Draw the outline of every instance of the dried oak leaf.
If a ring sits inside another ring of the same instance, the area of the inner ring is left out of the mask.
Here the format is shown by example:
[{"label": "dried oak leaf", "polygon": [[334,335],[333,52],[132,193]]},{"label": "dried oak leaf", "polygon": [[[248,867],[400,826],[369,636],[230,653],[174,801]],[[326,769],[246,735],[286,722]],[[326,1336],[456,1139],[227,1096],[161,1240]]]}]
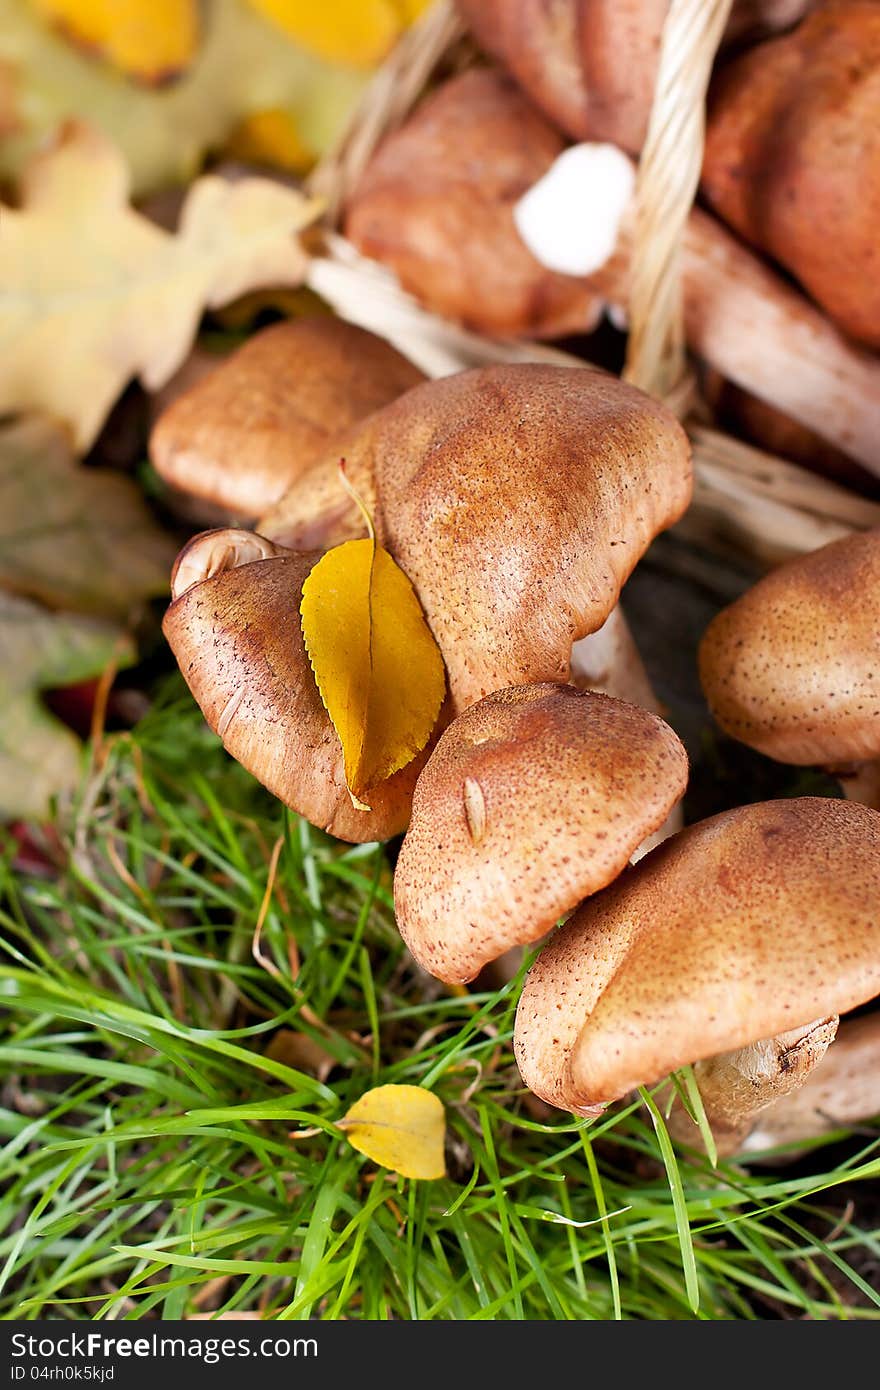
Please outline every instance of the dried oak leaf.
[{"label": "dried oak leaf", "polygon": [[139,488],[132,480],[111,470],[76,466],[66,434],[50,421],[31,416],[0,428],[0,587],[40,600],[51,607],[110,617],[125,617],[135,605],[166,592],[176,545],[155,522]]},{"label": "dried oak leaf", "polygon": [[131,641],[115,625],[96,619],[69,614],[53,614],[27,600],[0,592],[0,817],[45,817],[52,797],[75,786],[79,776],[81,744],[74,734],[51,715],[40,700],[40,691],[67,685],[96,676],[112,660],[123,665],[134,658]]},{"label": "dried oak leaf", "polygon": [[148,391],[160,388],[186,358],[204,308],[220,305],[257,286],[298,283],[305,258],[293,235],[319,214],[320,204],[269,180],[248,177],[233,185],[210,175],[197,180],[186,195],[176,236],[149,222],[128,205],[128,174],[121,154],[101,132],[77,121],[64,126],[56,145],[31,161],[23,181],[21,208],[3,210],[3,255],[0,261],[0,413],[43,412],[69,425],[78,450],[90,447],[120,390],[136,375]]}]

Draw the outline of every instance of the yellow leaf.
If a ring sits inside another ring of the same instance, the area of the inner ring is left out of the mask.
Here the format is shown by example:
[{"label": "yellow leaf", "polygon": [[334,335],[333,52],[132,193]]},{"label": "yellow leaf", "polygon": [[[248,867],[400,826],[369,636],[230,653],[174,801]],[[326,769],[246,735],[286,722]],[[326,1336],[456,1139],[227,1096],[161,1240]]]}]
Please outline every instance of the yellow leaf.
[{"label": "yellow leaf", "polygon": [[220,149],[233,130],[251,113],[281,108],[290,114],[303,145],[318,156],[336,143],[366,82],[366,72],[324,62],[289,41],[245,0],[203,0],[203,35],[192,64],[174,83],[157,88],[124,80],[111,65],[100,62],[43,20],[25,0],[0,0],[0,179],[16,179],[28,158],[54,133],[60,121],[81,114],[111,137],[125,155],[136,196],[174,184],[188,183],[201,168],[206,151]]},{"label": "yellow leaf", "polygon": [[274,108],[252,114],[245,119],[232,134],[225,148],[225,157],[257,165],[266,165],[297,174],[305,173],[315,161],[315,155],[301,140],[296,123],[290,114],[282,109]]},{"label": "yellow leaf", "polygon": [[117,148],[100,132],[81,123],[70,122],[55,147],[33,160],[25,176],[21,208],[0,209],[3,253],[0,259],[0,412],[42,412],[67,423],[80,450],[89,448],[120,391],[136,375],[150,391],[163,386],[187,356],[204,308],[224,304],[257,286],[298,284],[302,277],[306,259],[293,234],[318,215],[321,204],[269,180],[249,177],[233,184],[212,176],[201,177],[188,190],[176,235],[165,231],[129,208],[127,171]]},{"label": "yellow leaf", "polygon": [[320,694],[342,744],[346,781],[354,803],[366,810],[361,799],[366,790],[401,769],[426,745],[439,713],[445,690],[445,673],[441,656],[409,579],[371,534],[371,538],[349,541],[328,551],[313,568],[303,586],[300,610],[303,636]]},{"label": "yellow leaf", "polygon": [[262,15],[275,23],[299,44],[323,58],[361,68],[369,68],[379,63],[392,46],[406,21],[393,0],[253,0],[252,0],[251,5]]},{"label": "yellow leaf", "polygon": [[396,6],[404,26],[408,26],[419,18],[430,6],[433,0],[395,0]]},{"label": "yellow leaf", "polygon": [[31,0],[31,4],[47,21],[60,28],[78,43],[95,50],[123,72],[140,80],[155,83],[162,82],[187,67],[195,56],[199,37],[198,0]]},{"label": "yellow leaf", "polygon": [[339,1125],[352,1147],[381,1165],[406,1177],[427,1180],[445,1177],[444,1149],[445,1111],[441,1101],[431,1092],[421,1087],[406,1085],[384,1085],[366,1092],[350,1109]]}]

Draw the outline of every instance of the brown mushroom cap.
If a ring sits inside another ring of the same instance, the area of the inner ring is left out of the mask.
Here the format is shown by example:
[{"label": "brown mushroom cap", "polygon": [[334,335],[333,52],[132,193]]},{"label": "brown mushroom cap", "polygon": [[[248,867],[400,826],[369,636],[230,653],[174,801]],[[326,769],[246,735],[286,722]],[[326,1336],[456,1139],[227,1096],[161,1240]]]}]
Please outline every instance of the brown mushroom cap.
[{"label": "brown mushroom cap", "polygon": [[878,225],[880,221],[880,9],[875,0],[827,0],[789,35],[760,44],[721,70],[710,92],[702,189],[710,204],[741,236],[763,249],[790,270],[846,333],[873,347],[880,347],[880,276],[877,264]]},{"label": "brown mushroom cap", "polygon": [[[508,69],[538,108],[575,140],[608,140],[636,154],[642,147],[651,110],[663,28],[670,0],[457,0],[455,4],[479,45]],[[739,42],[792,26],[816,0],[735,0],[724,40]]]},{"label": "brown mushroom cap", "polygon": [[328,447],[334,437],[425,378],[421,372],[384,340],[345,321],[330,317],[314,317],[278,324],[260,331],[178,398],[162,413],[150,437],[150,457],[156,469],[169,484],[222,506],[244,518],[259,516],[281,496],[290,482]]},{"label": "brown mushroom cap", "polygon": [[514,1046],[523,1079],[539,1096],[563,1108],[588,1114],[642,1084],[652,1084],[675,1068],[743,1046],[856,1006],[880,992],[880,814],[860,805],[824,798],[804,798],[744,806],[693,826],[672,837],[575,913],[541,953],[526,980],[517,1013]]},{"label": "brown mushroom cap", "polygon": [[410,826],[399,855],[393,882],[398,928],[419,964],[446,982],[465,983],[511,947],[538,939],[581,899],[605,886],[621,872],[639,843],[660,825],[687,785],[687,754],[673,731],[654,714],[603,695],[552,684],[538,684],[497,692],[464,711],[441,736],[417,783]]},{"label": "brown mushroom cap", "polygon": [[[572,642],[601,627],[616,602],[622,586],[653,538],[682,515],[691,493],[690,449],[685,433],[667,408],[634,388],[591,370],[520,363],[476,369],[418,386],[374,416],[347,441],[346,464],[351,481],[372,505],[379,537],[412,581],[446,663],[454,707],[459,710],[492,692],[514,685],[568,680]],[[289,536],[289,509],[304,519],[316,492],[295,487],[260,527],[274,537]],[[331,455],[322,464],[325,473],[335,474],[338,462]]]},{"label": "brown mushroom cap", "polygon": [[458,8],[481,47],[504,63],[537,106],[576,140],[609,140],[637,154],[646,132],[653,95],[662,29],[669,0],[548,0],[456,0]]},{"label": "brown mushroom cap", "polygon": [[880,528],[842,538],[773,570],[713,620],[702,639],[699,655],[700,676],[713,716],[730,735],[778,761],[796,764],[833,764],[880,757]]},{"label": "brown mushroom cap", "polygon": [[[413,789],[427,751],[370,793],[371,812],[354,809],[344,778],[342,747],[320,697],[302,638],[299,609],[303,582],[320,556],[319,552],[294,554],[240,531],[216,531],[195,537],[179,556],[173,591],[176,595],[165,616],[162,628],[185,678],[210,727],[219,733],[227,750],[280,799],[312,823],[342,839],[355,842],[385,839],[403,830],[408,822]],[[192,582],[199,571],[209,577]]]},{"label": "brown mushroom cap", "polygon": [[451,79],[424,100],[407,122],[385,139],[355,187],[346,210],[346,234],[364,254],[391,266],[403,285],[430,308],[494,336],[555,336],[592,329],[602,314],[602,302],[585,281],[548,270],[529,251],[516,229],[513,210],[520,197],[548,171],[565,143],[504,74],[477,68]]}]

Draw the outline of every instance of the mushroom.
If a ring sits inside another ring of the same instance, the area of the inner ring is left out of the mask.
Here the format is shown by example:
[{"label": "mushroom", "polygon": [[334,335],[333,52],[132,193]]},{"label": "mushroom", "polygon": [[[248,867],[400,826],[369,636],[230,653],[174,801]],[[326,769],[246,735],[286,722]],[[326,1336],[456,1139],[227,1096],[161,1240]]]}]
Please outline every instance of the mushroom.
[{"label": "mushroom", "polygon": [[[687,437],[670,412],[637,389],[590,370],[520,363],[476,369],[419,386],[374,415],[346,439],[346,472],[372,511],[379,538],[412,581],[447,666],[452,707],[459,711],[486,695],[513,685],[569,680],[573,643],[602,627],[616,603],[623,584],[653,538],[682,515],[690,498],[691,474]],[[354,505],[342,499],[331,454],[258,525],[261,533],[297,546],[320,532],[313,499],[321,494],[337,525]]]},{"label": "mushroom", "polygon": [[709,203],[736,232],[787,267],[844,332],[873,348],[880,348],[880,276],[877,271],[877,245],[880,216],[880,9],[874,0],[826,0],[790,34],[758,45],[720,69],[709,95],[702,190]]},{"label": "mushroom", "polygon": [[729,735],[777,761],[798,765],[822,765],[839,777],[845,794],[880,809],[880,527],[847,536],[777,567],[713,619],[698,651],[701,682],[714,718]]},{"label": "mushroom", "polygon": [[172,602],[163,620],[163,630],[185,678],[210,727],[220,735],[227,750],[280,799],[312,823],[342,839],[357,842],[386,839],[402,831],[407,824],[414,785],[428,751],[371,791],[371,811],[355,810],[345,782],[342,749],[318,691],[301,634],[299,608],[303,583],[320,553],[293,553],[245,530],[226,529],[203,533],[190,541],[179,556],[172,575]]},{"label": "mushroom", "polygon": [[671,838],[584,905],[562,926],[540,953],[525,982],[516,1017],[514,1047],[523,1080],[541,1099],[580,1115],[594,1115],[639,1086],[654,1084],[676,1068],[693,1063],[707,1117],[724,1152],[738,1148],[766,1106],[804,1080],[834,1036],[837,1015],[880,993],[877,905],[880,894],[880,816],[867,808],[834,799],[802,798],[740,807],[690,827]]},{"label": "mushroom", "polygon": [[262,514],[282,495],[287,485],[328,447],[334,437],[424,379],[422,373],[384,340],[347,322],[327,316],[280,323],[260,331],[175,399],[162,414],[150,436],[150,457],[155,468],[170,485],[219,506],[245,520]]},{"label": "mushroom", "polygon": [[393,883],[398,928],[416,960],[434,976],[451,983],[465,983],[511,948],[539,939],[584,897],[604,887],[622,871],[636,847],[660,825],[686,790],[688,757],[674,732],[655,715],[612,698],[546,682],[516,687],[489,695],[460,714],[440,738],[417,782],[410,825],[399,854]]},{"label": "mushroom", "polygon": [[428,307],[494,336],[553,336],[587,331],[602,318],[602,300],[582,282],[543,267],[528,251],[514,225],[513,206],[564,149],[562,137],[535,111],[507,76],[473,68],[440,87],[422,102],[416,115],[382,143],[349,201],[346,211],[346,234],[364,254],[392,266],[405,287],[413,289]]},{"label": "mushroom", "polygon": [[[622,314],[629,300],[634,206],[620,210],[622,154],[562,152],[561,141],[548,125],[543,139],[520,137],[523,100],[502,75],[484,71],[454,77],[424,101],[405,124],[386,138],[354,190],[347,207],[346,232],[363,253],[383,261],[397,274],[404,288],[437,312],[493,335],[549,335],[593,329],[602,302]],[[683,235],[682,264],[685,330],[689,347],[725,377],[786,413],[876,474],[880,474],[880,437],[877,402],[880,397],[880,359],[846,340],[823,313],[698,207],[691,212]],[[592,251],[617,241],[615,253],[584,277],[558,273],[574,263],[558,259],[560,244],[568,250],[572,238],[560,236],[560,201],[583,228],[583,245]],[[488,160],[504,174],[504,183],[483,176]],[[583,185],[583,167],[593,170],[588,188]],[[531,111],[530,122],[541,126],[541,118]]]},{"label": "mushroom", "polygon": [[[574,139],[610,140],[636,154],[642,148],[652,102],[663,26],[670,0],[456,0],[458,9],[480,46],[504,64],[538,108]],[[735,0],[727,36],[733,39],[788,27],[809,8],[811,0]]]},{"label": "mushroom", "polygon": [[[775,1101],[761,1113],[755,1126],[742,1144],[742,1152],[751,1162],[765,1156],[768,1150],[786,1146],[789,1161],[799,1156],[806,1142],[839,1129],[863,1124],[880,1116],[880,1012],[875,1011],[842,1022],[834,1043],[802,1086]],[[694,1127],[692,1121],[687,1128],[678,1120],[680,1136],[694,1142]]]}]

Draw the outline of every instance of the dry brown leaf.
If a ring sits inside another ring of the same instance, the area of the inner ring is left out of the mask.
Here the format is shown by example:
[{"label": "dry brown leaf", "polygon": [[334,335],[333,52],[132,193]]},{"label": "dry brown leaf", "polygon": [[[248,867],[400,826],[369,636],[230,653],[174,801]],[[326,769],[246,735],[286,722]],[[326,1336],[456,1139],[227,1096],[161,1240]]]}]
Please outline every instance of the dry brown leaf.
[{"label": "dry brown leaf", "polygon": [[111,470],[78,466],[72,457],[66,433],[47,420],[32,416],[0,428],[0,585],[16,593],[39,599],[51,607],[122,618],[137,604],[166,592],[176,543],[157,526],[135,482]]},{"label": "dry brown leaf", "polygon": [[68,424],[79,450],[89,448],[122,387],[136,375],[149,391],[161,387],[182,362],[191,346],[203,309],[228,302],[254,287],[300,282],[305,257],[293,235],[317,216],[321,205],[269,180],[249,177],[231,185],[212,175],[198,179],[188,191],[176,236],[156,227],[128,206],[128,171],[120,154],[105,136],[82,123],[70,122],[55,146],[32,161],[23,183],[21,209],[3,209],[3,256],[0,262],[0,412],[40,411]]},{"label": "dry brown leaf", "polygon": [[281,1062],[287,1066],[315,1077],[323,1083],[337,1064],[336,1059],[319,1043],[305,1033],[287,1029],[281,1029],[273,1037],[265,1053],[268,1058]]},{"label": "dry brown leaf", "polygon": [[263,1320],[261,1313],[249,1311],[234,1311],[223,1313],[199,1313],[186,1315],[185,1320],[227,1321]]},{"label": "dry brown leaf", "polygon": [[114,625],[96,619],[66,614],[52,614],[27,600],[0,593],[0,817],[42,817],[48,813],[50,798],[75,786],[80,774],[80,743],[73,733],[50,714],[39,697],[41,691],[86,680],[100,673],[111,660],[123,665],[133,659],[132,642]]}]

